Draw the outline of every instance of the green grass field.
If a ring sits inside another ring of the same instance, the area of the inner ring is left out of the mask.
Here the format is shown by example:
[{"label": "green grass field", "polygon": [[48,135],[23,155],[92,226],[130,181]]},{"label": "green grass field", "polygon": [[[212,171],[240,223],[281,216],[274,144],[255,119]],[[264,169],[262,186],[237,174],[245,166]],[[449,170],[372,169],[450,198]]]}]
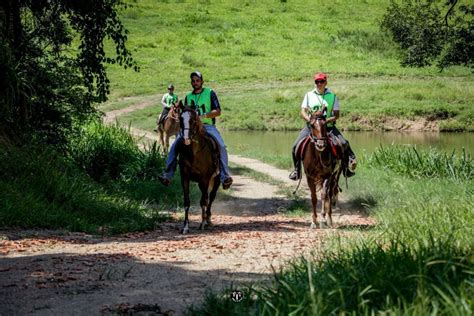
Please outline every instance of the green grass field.
[{"label": "green grass field", "polygon": [[462,67],[451,67],[442,72],[433,67],[421,69],[400,67],[397,57],[397,49],[390,39],[380,31],[379,23],[390,1],[334,1],[330,2],[302,0],[296,1],[161,1],[141,0],[128,2],[133,5],[121,13],[125,25],[130,32],[128,45],[142,70],[138,73],[111,64],[108,68],[112,86],[110,100],[103,109],[124,107],[130,104],[124,97],[135,96],[155,96],[157,102],[169,83],[174,83],[178,94],[182,97],[190,88],[188,76],[191,71],[198,69],[203,73],[207,85],[216,90],[224,108],[219,125],[229,129],[280,130],[300,128],[298,109],[305,92],[313,88],[312,77],[315,72],[322,71],[329,73],[329,85],[337,94],[341,101],[343,116],[341,124],[350,129],[382,128],[385,118],[411,120],[423,117],[432,120],[440,120],[440,130],[474,130],[474,77],[470,68]]}]

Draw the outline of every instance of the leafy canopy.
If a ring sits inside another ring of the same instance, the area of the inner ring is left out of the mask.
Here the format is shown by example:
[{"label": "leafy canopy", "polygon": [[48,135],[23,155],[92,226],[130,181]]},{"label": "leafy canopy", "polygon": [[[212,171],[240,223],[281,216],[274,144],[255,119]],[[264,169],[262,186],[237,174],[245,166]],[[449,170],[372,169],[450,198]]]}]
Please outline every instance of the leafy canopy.
[{"label": "leafy canopy", "polygon": [[[0,2],[0,84],[0,120],[3,125],[11,126],[16,131],[33,131],[53,142],[61,142],[75,119],[85,118],[95,114],[94,103],[106,100],[110,88],[105,68],[105,63],[118,63],[126,68],[131,67],[138,70],[130,52],[126,47],[127,33],[118,17],[118,10],[127,6],[120,0],[5,0]],[[109,39],[115,47],[116,56],[110,57],[105,55],[104,44]]]},{"label": "leafy canopy", "polygon": [[432,0],[403,0],[399,3],[393,0],[392,1],[381,23],[382,29],[389,33],[402,50],[402,65],[416,67],[423,67],[436,63],[438,67],[442,69],[449,66],[456,65],[472,66],[474,53],[474,7],[473,3],[464,4],[457,0],[440,1]]}]

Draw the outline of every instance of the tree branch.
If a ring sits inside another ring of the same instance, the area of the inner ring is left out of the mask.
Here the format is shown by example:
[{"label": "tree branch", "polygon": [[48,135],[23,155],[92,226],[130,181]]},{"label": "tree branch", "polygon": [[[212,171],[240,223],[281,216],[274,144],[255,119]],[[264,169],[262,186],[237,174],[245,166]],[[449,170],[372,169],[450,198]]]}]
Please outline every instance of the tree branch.
[{"label": "tree branch", "polygon": [[447,3],[451,3],[451,6],[447,12],[445,16],[445,23],[447,27],[449,26],[448,23],[448,18],[451,12],[454,8],[458,2],[458,0],[451,0]]}]

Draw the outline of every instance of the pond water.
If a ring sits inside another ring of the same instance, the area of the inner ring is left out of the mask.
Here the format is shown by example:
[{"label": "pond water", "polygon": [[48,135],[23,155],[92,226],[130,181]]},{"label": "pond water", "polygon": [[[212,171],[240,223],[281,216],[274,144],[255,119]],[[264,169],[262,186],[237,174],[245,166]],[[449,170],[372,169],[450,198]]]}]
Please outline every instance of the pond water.
[{"label": "pond water", "polygon": [[[448,152],[455,150],[459,153],[464,147],[467,153],[474,154],[474,133],[438,133],[416,132],[405,133],[395,132],[343,132],[343,135],[349,140],[352,147],[356,154],[371,153],[380,145],[387,146],[392,144],[407,145],[415,145],[420,148],[429,148],[431,147]],[[274,132],[250,131],[226,131],[222,130],[221,133],[230,152],[238,152],[242,149],[254,148],[261,151],[278,155],[289,154],[293,143],[299,133],[296,131],[288,132],[278,131]]]}]

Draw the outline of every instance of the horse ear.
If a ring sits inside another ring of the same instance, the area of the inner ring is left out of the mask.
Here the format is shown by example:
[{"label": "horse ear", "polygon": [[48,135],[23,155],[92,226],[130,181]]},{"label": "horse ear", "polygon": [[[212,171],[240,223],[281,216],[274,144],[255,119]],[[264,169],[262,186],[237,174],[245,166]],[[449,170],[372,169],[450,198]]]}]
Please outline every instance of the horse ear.
[{"label": "horse ear", "polygon": [[196,110],[196,105],[194,100],[191,100],[191,104],[190,107],[194,110]]},{"label": "horse ear", "polygon": [[181,99],[180,101],[179,99],[178,105],[177,103],[177,108],[182,109],[184,108],[184,106]]}]

